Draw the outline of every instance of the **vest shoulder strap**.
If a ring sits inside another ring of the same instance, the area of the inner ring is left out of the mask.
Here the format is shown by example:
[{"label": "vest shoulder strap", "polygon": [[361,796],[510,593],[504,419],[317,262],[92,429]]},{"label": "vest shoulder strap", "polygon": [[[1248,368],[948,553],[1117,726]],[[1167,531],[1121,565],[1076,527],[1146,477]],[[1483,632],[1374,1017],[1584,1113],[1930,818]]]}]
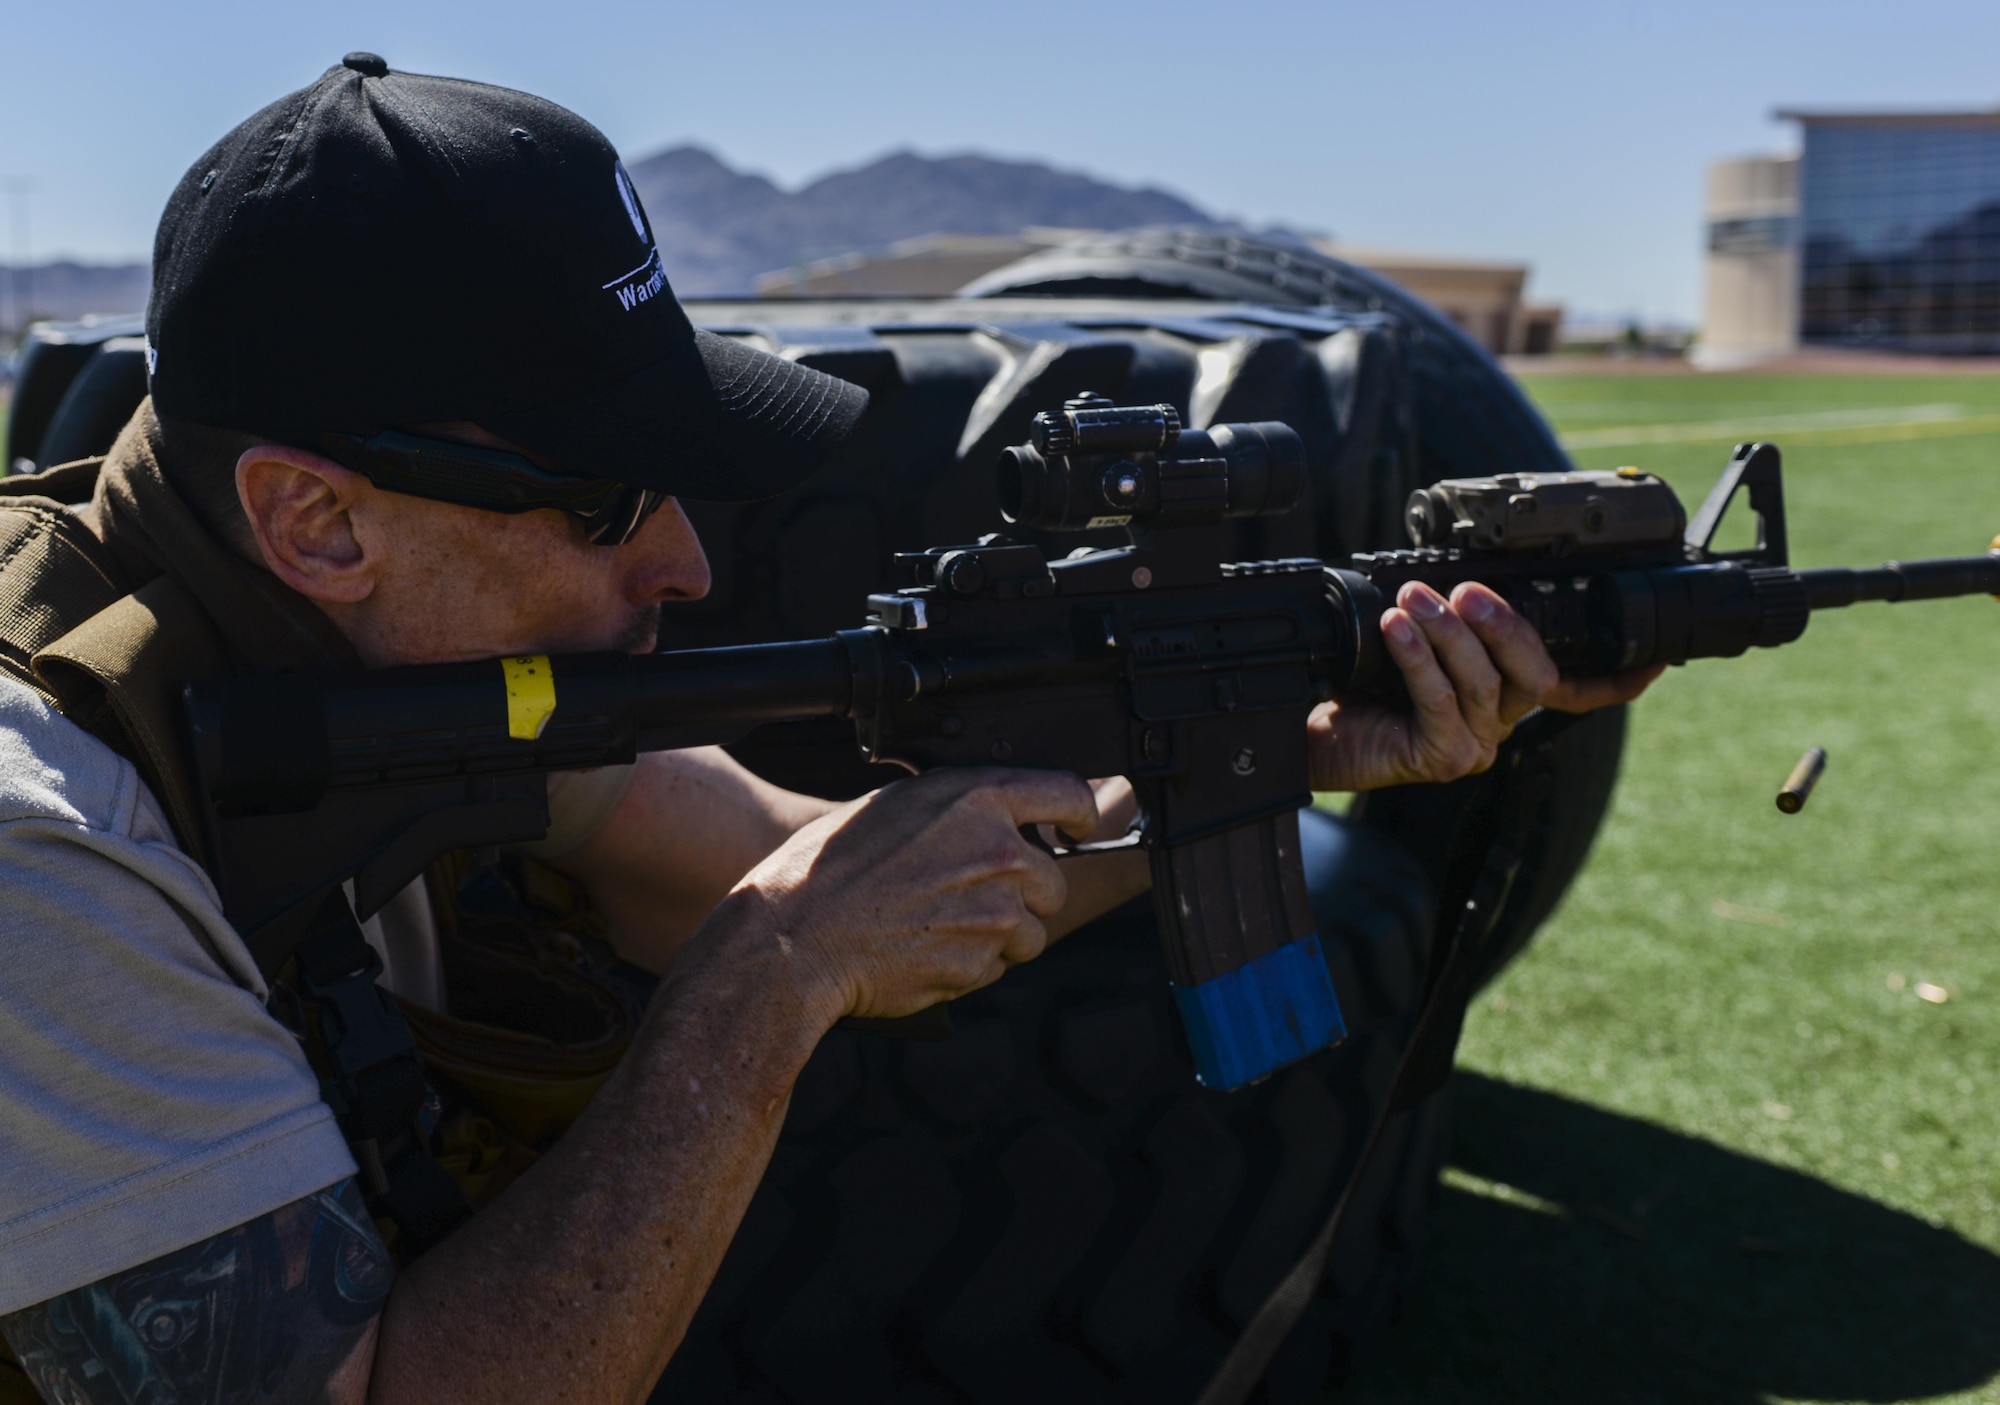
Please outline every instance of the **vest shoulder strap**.
[{"label": "vest shoulder strap", "polygon": [[227,655],[215,628],[186,590],[162,576],[133,591],[108,549],[73,508],[92,499],[104,459],[93,457],[32,474],[0,477],[0,669],[39,693],[51,706],[134,762],[161,804],[184,850],[201,863],[205,847],[179,720],[179,697],[185,681],[227,672]]},{"label": "vest shoulder strap", "polygon": [[159,577],[132,593],[121,596],[33,654],[30,665],[43,690],[65,714],[101,736],[135,763],[162,804],[183,850],[205,866],[204,835],[179,713],[181,692],[188,680],[219,676],[229,669],[222,641],[192,596],[170,577]]},{"label": "vest shoulder strap", "polygon": [[32,661],[37,653],[119,599],[127,589],[105,548],[82,520],[54,498],[31,495],[0,494],[0,667],[60,708],[62,703],[36,674]]},{"label": "vest shoulder strap", "polygon": [[66,462],[31,473],[12,473],[0,478],[0,497],[19,497],[30,496],[51,499],[60,504],[78,506],[91,502],[106,456],[100,455]]}]

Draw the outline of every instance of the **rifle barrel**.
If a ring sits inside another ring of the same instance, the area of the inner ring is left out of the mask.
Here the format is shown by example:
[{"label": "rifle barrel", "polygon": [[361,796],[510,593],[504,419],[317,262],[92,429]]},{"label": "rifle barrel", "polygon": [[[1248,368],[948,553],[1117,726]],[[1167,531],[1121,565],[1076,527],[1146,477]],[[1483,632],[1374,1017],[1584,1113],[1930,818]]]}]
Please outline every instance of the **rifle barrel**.
[{"label": "rifle barrel", "polygon": [[2000,551],[1973,556],[1886,563],[1878,568],[1820,568],[1798,571],[1813,610],[1845,607],[1863,601],[1895,602],[1944,598],[1984,593],[2000,595]]}]

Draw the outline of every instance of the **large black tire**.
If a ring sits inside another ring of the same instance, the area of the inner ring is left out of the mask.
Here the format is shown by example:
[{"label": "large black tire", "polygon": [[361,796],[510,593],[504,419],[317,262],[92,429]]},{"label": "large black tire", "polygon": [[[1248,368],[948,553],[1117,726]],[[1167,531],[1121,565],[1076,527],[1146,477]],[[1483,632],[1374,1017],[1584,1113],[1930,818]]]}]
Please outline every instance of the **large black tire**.
[{"label": "large black tire", "polygon": [[[1347,1043],[1234,1095],[1201,1091],[1177,1029],[1150,913],[1138,907],[1096,924],[955,1009],[960,1033],[933,1046],[836,1031],[808,1066],[766,1181],[657,1400],[1173,1401],[1195,1394],[1237,1330],[1301,1250],[1346,1179],[1409,1036],[1440,934],[1437,912],[1455,913],[1490,841],[1502,769],[1486,779],[1373,796],[1353,823],[1306,817],[1314,906],[1353,1034]],[[697,320],[868,385],[876,401],[850,448],[805,488],[774,503],[695,509],[720,585],[714,600],[671,621],[677,646],[808,636],[854,624],[862,595],[891,585],[890,553],[967,539],[996,525],[990,458],[1041,410],[1082,389],[1177,404],[1190,422],[1281,417],[1306,438],[1313,475],[1309,512],[1238,530],[1240,555],[1339,554],[1397,544],[1408,491],[1439,477],[1567,466],[1544,423],[1475,343],[1396,288],[1303,248],[1172,230],[1062,252],[1064,269],[1015,265],[1016,285],[993,280],[994,301],[850,309],[801,303],[694,307]],[[1449,1133],[1447,1088],[1390,1125],[1319,1295],[1271,1372],[1269,1398],[1307,1401],[1382,1335],[1413,1269]],[[1606,713],[1560,737],[1551,801],[1538,820],[1485,974],[1521,948],[1572,878],[1604,813],[1622,741],[1622,718]],[[760,732],[738,752],[773,780],[835,796],[877,784],[839,727]],[[36,441],[100,453],[141,388],[107,374],[89,395],[73,352],[62,407]],[[1229,373],[1219,384],[1197,357],[1222,350]]]}]

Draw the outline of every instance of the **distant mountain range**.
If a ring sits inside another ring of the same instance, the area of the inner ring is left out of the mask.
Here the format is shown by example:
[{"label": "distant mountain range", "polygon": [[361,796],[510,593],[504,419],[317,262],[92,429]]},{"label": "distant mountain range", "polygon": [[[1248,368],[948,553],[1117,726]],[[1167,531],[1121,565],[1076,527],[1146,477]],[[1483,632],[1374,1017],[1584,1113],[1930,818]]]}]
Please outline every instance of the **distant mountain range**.
[{"label": "distant mountain range", "polygon": [[654,227],[669,278],[684,297],[749,294],[758,275],[930,233],[1012,234],[1031,226],[1116,230],[1156,224],[1212,224],[1212,216],[1178,196],[1153,188],[1130,189],[1038,163],[1004,161],[977,155],[927,157],[909,152],[892,153],[857,169],[832,173],[789,193],[763,177],[734,170],[706,149],[684,145],[635,162],[628,168]]},{"label": "distant mountain range", "polygon": [[16,268],[0,265],[0,330],[11,331],[29,317],[73,320],[92,313],[120,314],[144,311],[150,283],[149,266],[143,263],[103,265],[62,261]]},{"label": "distant mountain range", "polygon": [[[764,177],[736,170],[704,148],[683,145],[633,162],[628,169],[651,220],[672,286],[683,296],[748,295],[757,276],[846,252],[871,250],[926,233],[1011,234],[1031,226],[1114,230],[1161,223],[1211,224],[1213,217],[1177,195],[1154,188],[1127,188],[1033,162],[1005,161],[977,155],[930,157],[902,151],[787,192]],[[113,314],[143,311],[149,283],[146,264],[100,265],[58,262],[32,266],[26,280],[0,265],[0,330],[18,326],[23,312],[69,321],[90,313]]]}]

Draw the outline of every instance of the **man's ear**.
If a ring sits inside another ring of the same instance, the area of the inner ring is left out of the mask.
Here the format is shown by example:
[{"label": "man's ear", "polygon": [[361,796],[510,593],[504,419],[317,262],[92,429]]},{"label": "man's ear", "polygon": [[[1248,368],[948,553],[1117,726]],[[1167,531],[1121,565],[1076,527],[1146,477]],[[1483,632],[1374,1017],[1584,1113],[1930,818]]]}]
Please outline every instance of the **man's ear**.
[{"label": "man's ear", "polygon": [[308,451],[267,443],[243,452],[235,468],[237,492],[263,564],[285,584],[312,599],[328,603],[357,604],[374,590],[377,565],[354,530],[352,508],[376,489],[365,477]]}]

